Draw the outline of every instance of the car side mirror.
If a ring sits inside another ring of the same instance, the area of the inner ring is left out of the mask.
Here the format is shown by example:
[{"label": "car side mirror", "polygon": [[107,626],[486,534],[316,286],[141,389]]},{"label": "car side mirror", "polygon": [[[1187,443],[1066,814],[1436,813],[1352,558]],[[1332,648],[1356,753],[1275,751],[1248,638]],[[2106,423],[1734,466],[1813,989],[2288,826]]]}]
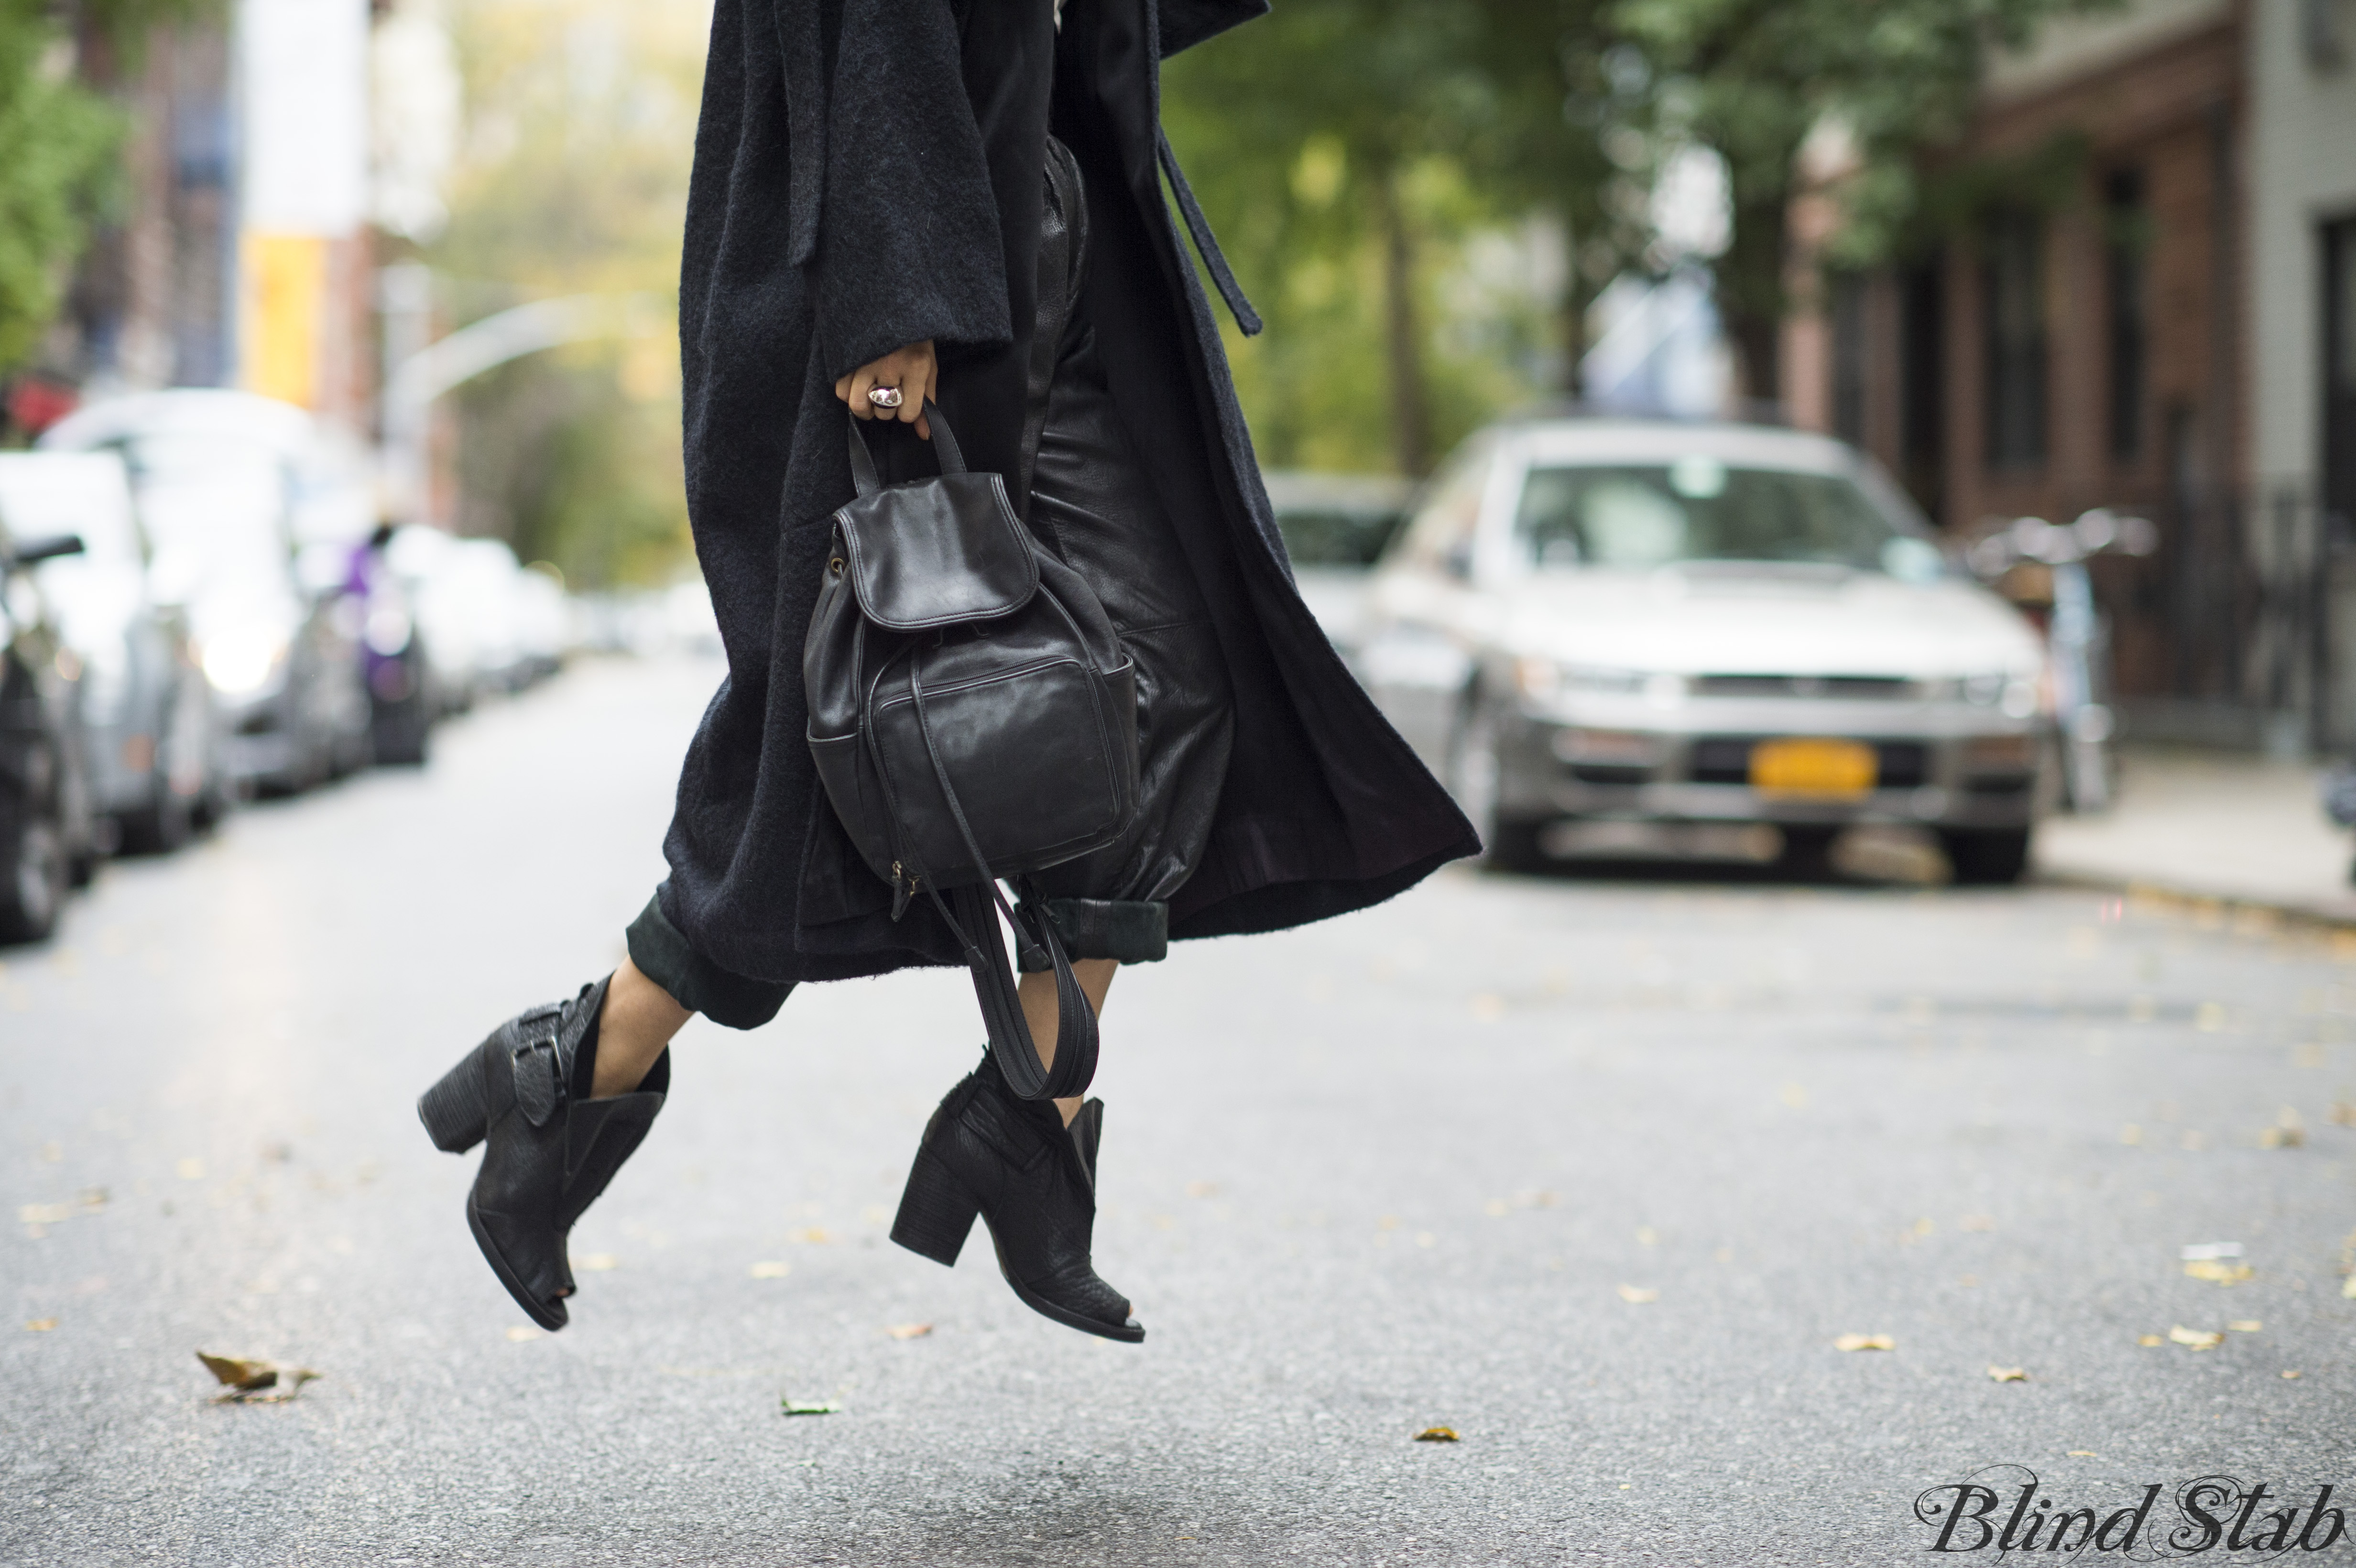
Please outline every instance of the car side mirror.
[{"label": "car side mirror", "polygon": [[86,549],[84,540],[79,534],[62,534],[37,538],[19,543],[7,551],[6,565],[12,570],[22,570],[53,559],[83,554]]}]

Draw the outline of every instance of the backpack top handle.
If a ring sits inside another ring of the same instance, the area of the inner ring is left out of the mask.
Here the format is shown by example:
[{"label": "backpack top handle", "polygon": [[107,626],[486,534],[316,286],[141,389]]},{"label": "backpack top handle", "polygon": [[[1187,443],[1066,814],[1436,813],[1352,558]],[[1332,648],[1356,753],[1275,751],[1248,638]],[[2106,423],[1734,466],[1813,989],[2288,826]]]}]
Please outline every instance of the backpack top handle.
[{"label": "backpack top handle", "polygon": [[[846,413],[850,460],[857,495],[863,498],[884,488],[871,452],[860,430],[862,421]],[[943,475],[968,472],[962,453],[938,405],[928,397],[924,402],[924,413],[934,432],[931,439]]]}]

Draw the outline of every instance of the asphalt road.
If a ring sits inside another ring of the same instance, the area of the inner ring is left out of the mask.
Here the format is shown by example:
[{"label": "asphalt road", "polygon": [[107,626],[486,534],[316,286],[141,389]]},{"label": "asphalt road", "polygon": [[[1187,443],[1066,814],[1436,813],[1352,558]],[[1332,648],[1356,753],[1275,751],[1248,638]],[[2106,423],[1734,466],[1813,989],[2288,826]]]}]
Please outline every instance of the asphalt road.
[{"label": "asphalt road", "polygon": [[[606,966],[655,877],[677,755],[717,669],[684,663],[592,665],[451,730],[434,765],[244,813],[192,853],[109,868],[52,948],[0,955],[0,1181],[16,1220],[0,1237],[0,1564],[444,1564],[1883,1563],[1924,1553],[1917,1496],[1992,1466],[2024,1467],[2065,1507],[2109,1510],[2205,1475],[2356,1493],[2356,1302],[2340,1295],[2356,1136],[2330,1109],[2356,1099],[2356,953],[2318,936],[2061,889],[1996,892],[1445,874],[1383,909],[1275,937],[1192,944],[1115,988],[1098,1088],[1109,1104],[1097,1258],[1150,1328],[1143,1347],[1110,1346],[1053,1326],[1016,1304],[979,1243],[949,1272],[884,1242],[905,1162],[931,1104],[977,1054],[978,1023],[958,975],[810,987],[755,1035],[690,1026],[664,1119],[573,1240],[584,1287],[565,1333],[532,1335],[477,1256],[459,1212],[473,1162],[434,1153],[412,1114],[414,1094],[495,1022]],[[216,1404],[197,1349],[299,1363],[323,1374],[283,1404]],[[2181,1246],[2240,1243],[2238,1284],[2188,1277]],[[2225,1334],[2215,1349],[2138,1342],[2178,1328]],[[834,1414],[785,1416],[780,1398],[840,1403]],[[1842,1334],[1888,1335],[1894,1349],[1841,1351]]]}]

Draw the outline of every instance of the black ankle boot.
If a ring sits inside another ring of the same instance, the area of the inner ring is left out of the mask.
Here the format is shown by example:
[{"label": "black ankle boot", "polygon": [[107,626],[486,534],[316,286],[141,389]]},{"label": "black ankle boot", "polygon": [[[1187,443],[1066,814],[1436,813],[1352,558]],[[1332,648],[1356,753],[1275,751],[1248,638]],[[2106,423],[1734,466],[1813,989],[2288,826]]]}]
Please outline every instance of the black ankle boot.
[{"label": "black ankle boot", "polygon": [[608,981],[601,979],[567,1002],[532,1008],[499,1027],[419,1099],[419,1115],[438,1148],[462,1154],[487,1137],[486,1155],[466,1204],[468,1223],[487,1260],[517,1302],[544,1328],[560,1329],[569,1321],[564,1301],[575,1289],[566,1252],[569,1231],[645,1137],[664,1102],[669,1075],[667,1048],[634,1093],[591,1100],[598,1019]]},{"label": "black ankle boot", "polygon": [[978,1212],[989,1227],[1002,1274],[1018,1296],[1035,1311],[1067,1327],[1123,1342],[1141,1342],[1145,1331],[1130,1315],[1130,1303],[1094,1273],[1090,1258],[1098,1148],[1103,1103],[1090,1099],[1067,1130],[1052,1102],[1023,1102],[1009,1093],[995,1064],[986,1056],[983,1064],[948,1093],[926,1125],[891,1234],[894,1242],[946,1265],[954,1265]]}]

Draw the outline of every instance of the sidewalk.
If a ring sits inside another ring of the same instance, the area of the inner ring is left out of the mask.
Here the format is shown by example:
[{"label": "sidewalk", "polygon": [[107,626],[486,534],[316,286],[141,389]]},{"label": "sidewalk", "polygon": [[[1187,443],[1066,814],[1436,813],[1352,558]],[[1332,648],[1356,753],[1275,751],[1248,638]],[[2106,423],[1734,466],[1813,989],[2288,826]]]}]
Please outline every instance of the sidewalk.
[{"label": "sidewalk", "polygon": [[2264,905],[2325,920],[2356,924],[2356,889],[2348,877],[2356,842],[2325,817],[2319,803],[2319,766],[2188,749],[2129,748],[2123,753],[2117,805],[2109,813],[2087,816],[2054,816],[2039,827],[2035,869],[2046,880],[2151,888],[2168,892]]}]

